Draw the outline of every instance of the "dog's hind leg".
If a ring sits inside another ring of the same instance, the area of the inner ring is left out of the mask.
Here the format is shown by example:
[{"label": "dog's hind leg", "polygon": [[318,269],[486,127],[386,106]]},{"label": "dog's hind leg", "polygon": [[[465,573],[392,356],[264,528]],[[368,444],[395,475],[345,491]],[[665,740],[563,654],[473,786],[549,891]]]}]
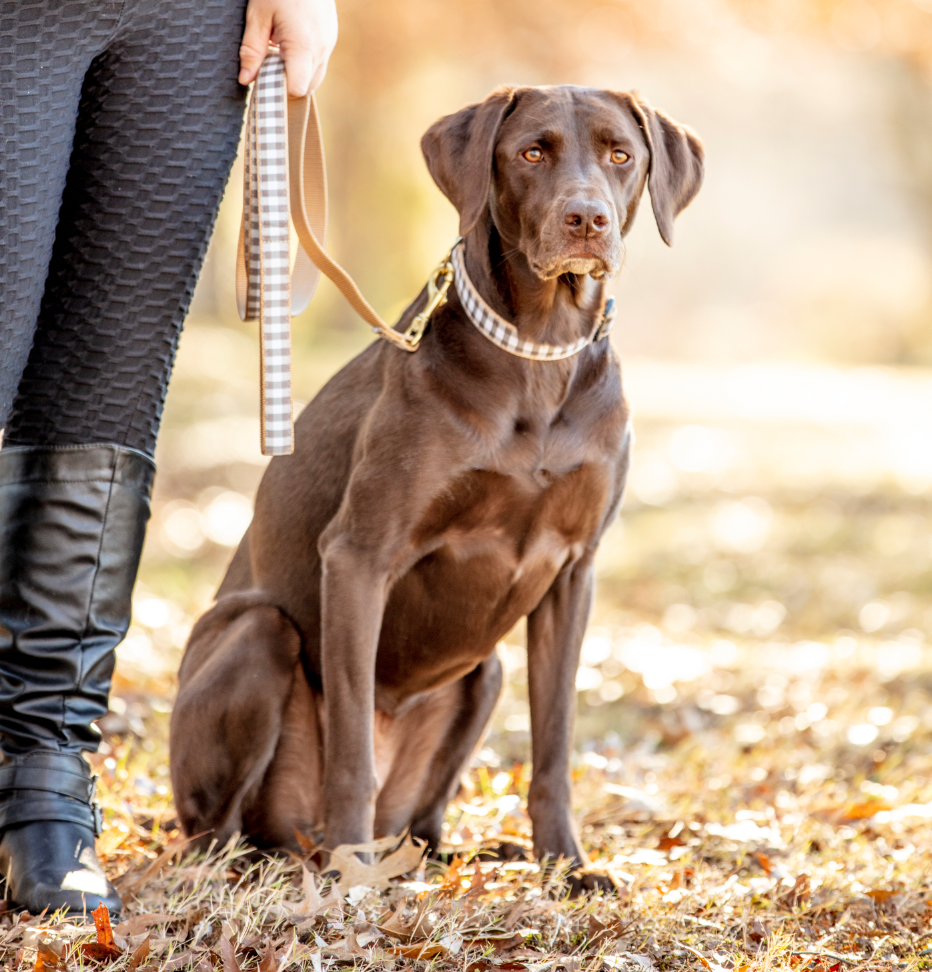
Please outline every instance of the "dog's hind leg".
[{"label": "dog's hind leg", "polygon": [[393,734],[394,757],[391,772],[379,795],[376,813],[376,831],[385,834],[398,833],[410,825],[413,836],[425,839],[432,850],[440,844],[443,818],[448,804],[458,790],[461,774],[484,734],[500,694],[503,681],[502,665],[497,655],[493,654],[463,678],[432,693],[398,718]]},{"label": "dog's hind leg", "polygon": [[242,807],[244,830],[258,847],[284,848],[299,853],[302,849],[298,835],[318,841],[322,836],[321,788],[323,773],[323,695],[309,685],[303,669],[299,667],[287,702],[275,754],[258,788],[253,791],[252,798]]},{"label": "dog's hind leg", "polygon": [[180,686],[171,721],[170,746],[171,775],[180,823],[187,836],[204,834],[199,843],[205,847],[213,838],[223,844],[234,832],[243,830],[242,806],[260,784],[278,745],[285,712],[297,676],[303,682],[299,659],[301,643],[296,628],[276,607],[258,603],[254,597],[235,596],[221,601],[194,628],[179,675]]}]

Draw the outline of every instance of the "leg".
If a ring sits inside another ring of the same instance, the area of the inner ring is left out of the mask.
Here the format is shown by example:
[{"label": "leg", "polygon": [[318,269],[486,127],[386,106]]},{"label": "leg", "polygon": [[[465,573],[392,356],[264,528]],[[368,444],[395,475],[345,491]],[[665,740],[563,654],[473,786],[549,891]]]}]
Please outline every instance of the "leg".
[{"label": "leg", "polygon": [[84,81],[70,166],[36,336],[6,430],[5,445],[115,443],[152,455],[163,402],[181,326],[207,245],[220,198],[236,153],[242,120],[243,90],[237,85],[237,56],[245,0],[126,0],[120,23],[107,48],[94,61]]},{"label": "leg", "polygon": [[[104,899],[114,911],[120,903],[95,873],[75,887],[73,877],[93,852],[93,829],[75,776],[87,778],[81,750],[96,748],[98,737],[90,722],[105,713],[114,649],[129,625],[129,601],[147,515],[152,450],[177,335],[238,138],[242,97],[235,81],[242,0],[126,0],[121,4],[24,5],[40,24],[53,23],[61,10],[85,32],[103,6],[117,14],[83,81],[71,159],[34,339],[4,435],[2,526],[0,530],[0,743],[11,769],[0,777],[0,865],[7,874],[7,896],[34,912],[63,906],[81,911]],[[40,52],[40,65],[74,49],[67,34]],[[37,41],[21,31],[25,44]]]},{"label": "leg", "polygon": [[375,729],[374,698],[376,653],[385,601],[386,577],[369,567],[364,556],[337,541],[322,551],[322,677],[326,707],[323,809],[326,846],[331,849],[340,845],[364,843],[372,838],[378,785],[373,740]]},{"label": "leg", "polygon": [[72,147],[84,74],[117,24],[116,5],[50,1],[43,3],[9,3],[4,6],[0,48],[0,238],[0,431],[4,428],[32,343],[49,264]]},{"label": "leg", "polygon": [[261,783],[278,747],[287,706],[296,680],[304,681],[300,666],[300,637],[291,623],[276,607],[252,605],[248,598],[234,596],[218,603],[198,624],[191,637],[179,676],[179,692],[172,715],[170,737],[171,773],[179,818],[186,835],[204,835],[200,842],[205,846],[215,839],[222,844],[235,832],[243,830],[243,804]]},{"label": "leg", "polygon": [[565,857],[580,866],[586,859],[576,833],[571,810],[572,789],[569,765],[576,704],[575,679],[581,645],[590,609],[593,585],[591,560],[587,559],[563,571],[528,619],[528,666],[532,740],[533,777],[530,785],[528,807],[532,820],[535,852],[538,857]]},{"label": "leg", "polygon": [[[412,834],[425,840],[432,851],[439,846],[444,815],[459,786],[461,776],[485,733],[502,689],[502,664],[497,655],[493,655],[458,682],[456,696],[451,702],[449,724],[430,760],[426,764],[421,784],[415,792],[419,797],[410,816]],[[417,726],[411,725],[413,743],[424,731]],[[379,807],[386,798],[384,789],[379,798]],[[401,752],[409,752],[408,746],[402,746]]]},{"label": "leg", "polygon": [[243,832],[256,846],[268,848],[283,848],[297,853],[302,851],[296,833],[319,841],[322,835],[321,797],[323,774],[323,734],[324,704],[322,694],[311,687],[301,666],[297,665],[291,693],[286,702],[283,720],[274,756],[259,787],[253,790],[243,808]]}]

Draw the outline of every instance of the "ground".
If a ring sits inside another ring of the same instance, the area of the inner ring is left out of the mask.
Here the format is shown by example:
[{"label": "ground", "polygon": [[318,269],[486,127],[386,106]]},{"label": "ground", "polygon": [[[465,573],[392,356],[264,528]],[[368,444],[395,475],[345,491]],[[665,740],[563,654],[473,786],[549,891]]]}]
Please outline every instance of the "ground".
[{"label": "ground", "polygon": [[[641,361],[626,368],[638,439],[633,479],[621,521],[606,539],[599,566],[599,592],[578,678],[579,715],[574,769],[576,818],[593,870],[612,877],[618,891],[569,898],[560,868],[531,862],[525,800],[530,775],[523,633],[517,628],[501,647],[509,681],[492,729],[448,813],[442,859],[419,864],[417,850],[382,848],[370,870],[356,863],[333,890],[297,860],[258,857],[239,844],[192,856],[177,829],[168,778],[166,743],[177,662],[191,622],[208,601],[249,514],[249,499],[262,468],[244,401],[253,402],[248,341],[207,327],[208,356],[192,340],[169,405],[152,527],[129,637],[120,652],[112,706],[95,766],[106,816],[100,855],[127,903],[113,947],[79,948],[95,938],[94,926],[8,913],[0,919],[0,959],[6,968],[91,967],[101,959],[113,969],[392,968],[595,972],[600,969],[875,970],[932,968],[932,708],[932,667],[928,656],[932,539],[927,459],[917,438],[897,452],[879,448],[887,415],[879,404],[867,418],[832,404],[897,393],[915,399],[921,422],[932,381],[891,373],[784,371],[764,375],[737,368],[717,375]],[[676,400],[692,382],[709,390],[700,409]],[[333,367],[323,351],[304,381],[312,389]],[[827,384],[835,398],[821,402],[804,393]],[[744,393],[749,407],[735,408],[729,396]]]}]

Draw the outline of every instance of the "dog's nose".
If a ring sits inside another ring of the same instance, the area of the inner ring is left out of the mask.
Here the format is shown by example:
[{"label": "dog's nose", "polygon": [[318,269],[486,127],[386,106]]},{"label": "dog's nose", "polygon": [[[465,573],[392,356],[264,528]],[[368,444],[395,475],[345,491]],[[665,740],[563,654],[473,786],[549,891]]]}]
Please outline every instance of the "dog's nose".
[{"label": "dog's nose", "polygon": [[597,199],[573,198],[566,205],[564,219],[571,235],[581,238],[585,238],[589,236],[598,236],[606,232],[611,224],[611,218],[609,210],[605,203]]}]

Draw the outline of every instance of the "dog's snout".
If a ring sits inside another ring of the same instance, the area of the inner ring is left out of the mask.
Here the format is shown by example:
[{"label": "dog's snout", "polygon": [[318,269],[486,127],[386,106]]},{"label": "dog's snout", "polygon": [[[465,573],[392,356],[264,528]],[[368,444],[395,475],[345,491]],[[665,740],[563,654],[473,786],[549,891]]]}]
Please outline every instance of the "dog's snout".
[{"label": "dog's snout", "polygon": [[582,238],[601,235],[607,231],[611,225],[611,216],[608,206],[602,200],[591,198],[575,198],[568,201],[565,208],[564,221],[571,235]]}]

